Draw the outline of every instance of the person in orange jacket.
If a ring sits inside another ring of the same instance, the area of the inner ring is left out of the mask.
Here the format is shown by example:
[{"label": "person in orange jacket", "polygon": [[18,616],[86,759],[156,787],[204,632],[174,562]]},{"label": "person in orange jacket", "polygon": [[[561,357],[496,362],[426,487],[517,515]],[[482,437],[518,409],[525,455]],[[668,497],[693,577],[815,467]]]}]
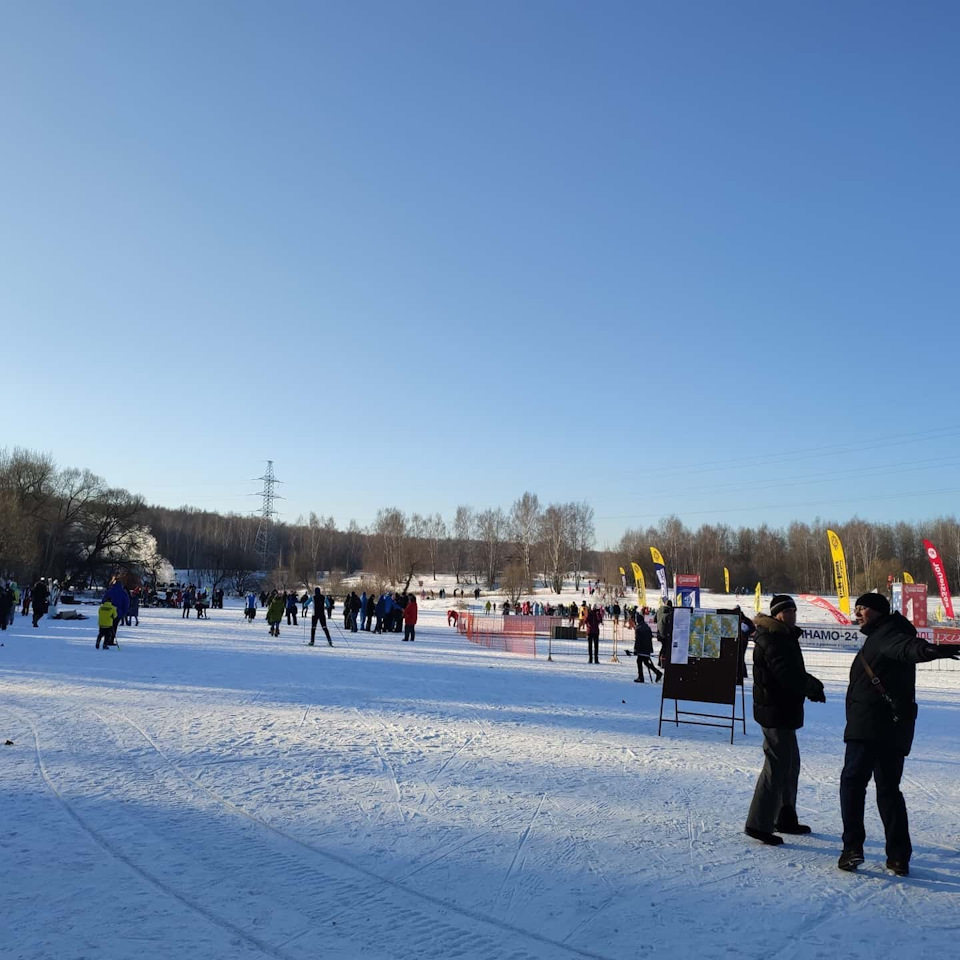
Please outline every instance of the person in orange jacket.
[{"label": "person in orange jacket", "polygon": [[403,641],[415,641],[415,624],[417,623],[418,611],[415,595],[411,594],[407,604],[403,611],[404,631]]}]

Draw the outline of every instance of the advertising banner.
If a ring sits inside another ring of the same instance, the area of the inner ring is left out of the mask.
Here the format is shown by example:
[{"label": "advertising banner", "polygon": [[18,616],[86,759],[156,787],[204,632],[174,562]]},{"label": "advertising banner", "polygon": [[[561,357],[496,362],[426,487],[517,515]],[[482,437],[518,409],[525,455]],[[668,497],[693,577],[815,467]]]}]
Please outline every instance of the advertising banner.
[{"label": "advertising banner", "polygon": [[724,577],[724,582],[725,592],[729,594],[730,590],[730,579],[729,572],[728,568],[724,567],[723,569]]},{"label": "advertising banner", "polygon": [[700,604],[700,576],[676,574],[674,583],[675,597],[675,605],[684,607],[699,608]]},{"label": "advertising banner", "polygon": [[903,614],[903,588],[904,584],[900,582],[894,582],[890,584],[891,596],[891,611]]},{"label": "advertising banner", "polygon": [[944,564],[937,550],[929,540],[923,539],[923,545],[936,578],[942,602],[946,616],[951,619],[955,617]]},{"label": "advertising banner", "polygon": [[[855,652],[862,646],[865,638],[855,624],[846,627],[838,624],[824,623],[816,623],[798,624],[803,633],[800,639],[801,648],[832,649],[846,651],[851,650]],[[917,635],[928,642],[937,643],[960,644],[960,627],[933,627],[917,628]]]},{"label": "advertising banner", "polygon": [[830,546],[835,581],[838,597],[838,605],[840,610],[849,617],[850,611],[849,587],[844,553],[841,541],[837,534],[831,530],[827,530],[828,541]]},{"label": "advertising banner", "polygon": [[845,625],[850,625],[851,620],[827,600],[821,597],[813,595],[800,595],[800,599],[810,603],[830,613],[838,623]]},{"label": "advertising banner", "polygon": [[638,594],[638,602],[641,607],[646,607],[647,603],[645,585],[645,580],[642,569],[637,562],[630,562],[635,580],[635,584]]},{"label": "advertising banner", "polygon": [[664,560],[662,555],[657,548],[651,546],[650,549],[652,559],[655,569],[660,588],[661,597],[665,600],[668,596],[668,586]]},{"label": "advertising banner", "polygon": [[913,584],[903,583],[902,588],[902,613],[916,628],[928,627],[927,608],[927,588],[925,584]]}]

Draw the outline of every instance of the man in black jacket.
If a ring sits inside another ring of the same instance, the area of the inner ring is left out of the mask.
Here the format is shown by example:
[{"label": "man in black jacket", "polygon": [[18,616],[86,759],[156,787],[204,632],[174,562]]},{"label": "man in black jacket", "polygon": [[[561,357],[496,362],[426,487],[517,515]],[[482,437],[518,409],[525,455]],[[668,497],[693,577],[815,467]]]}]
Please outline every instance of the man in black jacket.
[{"label": "man in black jacket", "polygon": [[670,646],[672,641],[673,619],[674,610],[671,602],[668,598],[658,609],[655,616],[655,621],[657,628],[657,635],[661,645],[659,660],[660,666],[665,667],[670,655]]},{"label": "man in black jacket", "polygon": [[38,627],[39,620],[45,615],[48,609],[48,604],[49,592],[45,578],[41,578],[32,588],[33,616],[33,628]]},{"label": "man in black jacket", "polygon": [[891,613],[888,600],[881,594],[869,593],[857,598],[855,612],[857,621],[866,639],[851,668],[846,700],[845,761],[839,786],[843,824],[843,850],[838,865],[841,870],[854,871],[863,861],[865,793],[871,776],[875,779],[878,808],[885,828],[887,868],[897,875],[907,876],[912,852],[906,807],[900,788],[904,762],[911,749],[917,713],[915,698],[916,663],[957,656],[960,646],[932,644],[920,639],[914,626],[899,613]]},{"label": "man in black jacket", "polygon": [[311,631],[309,645],[314,645],[318,623],[327,639],[328,645],[332,646],[332,642],[329,630],[327,625],[325,611],[325,597],[320,588],[316,587],[314,592],[313,601],[313,614],[311,624]]},{"label": "man in black jacket", "polygon": [[799,823],[796,808],[800,761],[796,731],[803,726],[803,706],[805,697],[816,702],[825,702],[823,683],[806,672],[799,641],[802,632],[796,625],[797,607],[792,597],[776,594],[771,601],[771,616],[759,615],[755,620],[753,701],[755,719],[763,730],[765,763],[758,779],[745,827],[746,835],[770,845],[782,844],[783,838],[776,833],[810,834],[810,827]]}]

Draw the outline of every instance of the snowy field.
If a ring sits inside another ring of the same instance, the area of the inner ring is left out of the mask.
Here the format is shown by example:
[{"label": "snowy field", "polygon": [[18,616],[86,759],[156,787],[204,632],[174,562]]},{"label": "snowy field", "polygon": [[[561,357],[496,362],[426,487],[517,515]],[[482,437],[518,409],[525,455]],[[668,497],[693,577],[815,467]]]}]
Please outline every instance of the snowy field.
[{"label": "snowy field", "polygon": [[236,608],[210,612],[209,621],[181,620],[179,611],[145,611],[139,626],[120,631],[121,650],[95,651],[96,618],[81,623],[23,620],[0,638],[0,738],[15,742],[0,749],[0,880],[3,892],[0,956],[20,958],[316,958],[530,960],[657,957],[746,958],[937,958],[955,956],[960,917],[960,672],[925,669],[919,676],[920,720],[904,780],[915,849],[911,878],[898,880],[883,872],[882,832],[872,795],[868,797],[867,863],[856,876],[837,871],[840,824],[837,785],[842,760],[844,655],[819,654],[829,703],[807,707],[799,810],[815,833],[769,849],[744,838],[742,827],[761,760],[759,728],[752,721],[731,747],[721,730],[667,727],[657,738],[660,686],[634,684],[634,659],[594,666],[570,656],[551,663],[474,648],[445,624],[446,601],[423,604],[416,642],[333,630],[334,648],[303,646],[303,629],[283,626],[278,641],[268,637],[262,614],[249,626]]}]

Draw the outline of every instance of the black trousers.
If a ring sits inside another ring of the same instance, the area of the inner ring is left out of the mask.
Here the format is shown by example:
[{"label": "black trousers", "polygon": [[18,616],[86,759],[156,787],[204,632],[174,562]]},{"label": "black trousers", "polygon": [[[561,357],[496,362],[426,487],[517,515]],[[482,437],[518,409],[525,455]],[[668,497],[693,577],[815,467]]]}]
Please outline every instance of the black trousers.
[{"label": "black trousers", "polygon": [[403,639],[406,641],[415,641],[415,625],[411,624],[405,624],[404,629],[404,635]]},{"label": "black trousers", "polygon": [[644,682],[644,666],[646,666],[648,671],[651,673],[651,677],[655,674],[658,678],[662,676],[662,672],[653,664],[650,654],[639,654],[637,658],[638,674],[640,682]]},{"label": "black trousers", "polygon": [[871,777],[875,780],[877,802],[886,837],[886,854],[889,859],[909,862],[912,852],[905,802],[900,789],[905,756],[892,746],[881,742],[867,741],[851,741],[846,744],[845,762],[840,781],[840,796],[843,825],[843,849],[862,850],[865,838],[864,817],[866,789]]},{"label": "black trousers", "polygon": [[797,821],[796,807],[800,764],[800,757],[795,729],[762,728],[764,738],[763,749],[765,761],[757,782],[754,795],[745,826],[759,831],[774,832],[778,824],[791,824]]},{"label": "black trousers", "polygon": [[315,615],[312,617],[311,630],[311,638],[310,642],[314,643],[317,626],[319,623],[324,634],[329,643],[331,638],[325,619],[324,619]]},{"label": "black trousers", "polygon": [[589,633],[587,637],[588,643],[588,656],[589,662],[599,662],[599,634],[593,635]]}]

